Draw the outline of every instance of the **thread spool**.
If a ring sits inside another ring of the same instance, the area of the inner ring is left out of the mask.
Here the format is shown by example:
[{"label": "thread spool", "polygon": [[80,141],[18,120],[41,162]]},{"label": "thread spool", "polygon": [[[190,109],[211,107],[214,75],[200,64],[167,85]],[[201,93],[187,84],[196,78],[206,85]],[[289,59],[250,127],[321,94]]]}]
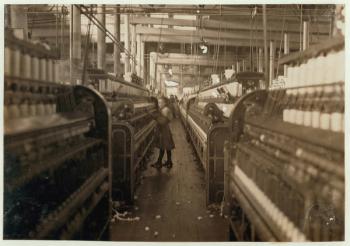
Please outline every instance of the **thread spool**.
[{"label": "thread spool", "polygon": [[287,68],[287,76],[285,82],[285,88],[290,88],[292,83],[291,78],[292,80],[293,67],[289,66]]},{"label": "thread spool", "polygon": [[53,70],[54,68],[53,74],[54,72],[54,82],[58,83],[60,81],[59,77],[60,79],[60,73],[59,75],[60,71],[59,63],[58,62],[54,62],[53,67],[54,67]]},{"label": "thread spool", "polygon": [[19,77],[21,77],[21,51],[17,49],[18,50],[13,50],[12,55],[13,55],[12,64],[11,63],[12,69],[12,76]]},{"label": "thread spool", "polygon": [[28,54],[23,54],[22,59],[22,77],[29,79],[33,78],[32,77],[32,73],[31,66],[32,59],[30,55]]},{"label": "thread spool", "polygon": [[4,121],[6,121],[10,118],[9,111],[9,100],[6,96],[4,99],[4,106],[3,110],[4,109],[3,113],[4,117]]},{"label": "thread spool", "polygon": [[25,98],[19,106],[20,113],[21,117],[28,117],[29,115],[29,109],[28,100],[26,99]]},{"label": "thread spool", "polygon": [[48,59],[47,62],[47,79],[49,82],[53,82],[54,80],[53,61],[52,59]]},{"label": "thread spool", "polygon": [[331,123],[330,127],[332,131],[339,132],[341,132],[343,129],[344,120],[343,117],[343,110],[342,101],[338,98],[342,98],[342,90],[341,86],[334,86],[333,102],[332,108],[331,119]]},{"label": "thread spool", "polygon": [[300,69],[299,70],[300,74],[299,77],[299,81],[298,86],[304,87],[305,85],[306,87],[307,75],[307,67],[306,63],[304,63],[300,65]]},{"label": "thread spool", "polygon": [[331,126],[330,126],[332,131],[339,132],[343,131],[342,130],[342,114],[338,112],[333,112],[335,113],[332,113],[330,117],[331,117]]},{"label": "thread spool", "polygon": [[324,130],[329,130],[330,128],[331,119],[331,115],[327,112],[325,112],[320,114],[320,128]]},{"label": "thread spool", "polygon": [[44,114],[47,115],[53,114],[52,113],[51,106],[51,103],[49,99],[45,99],[44,106]]},{"label": "thread spool", "polygon": [[292,88],[298,86],[296,85],[297,83],[297,67],[295,66],[294,65],[291,69],[291,74],[290,83],[290,87]]},{"label": "thread spool", "polygon": [[5,47],[4,54],[4,72],[5,76],[11,76],[12,74],[12,70],[11,72],[12,68],[11,63],[12,55],[12,51],[9,47]]},{"label": "thread spool", "polygon": [[38,103],[37,104],[36,114],[39,116],[41,116],[45,114],[45,109],[44,104],[42,98],[40,98]]},{"label": "thread spool", "polygon": [[45,58],[41,58],[40,61],[40,72],[39,79],[43,81],[47,81],[47,60]]},{"label": "thread spool", "polygon": [[310,127],[312,124],[312,112],[310,111],[305,111],[303,117],[303,125],[306,127]]},{"label": "thread spool", "polygon": [[296,110],[295,111],[295,124],[302,125],[304,120],[304,112],[302,110],[298,109]]},{"label": "thread spool", "polygon": [[9,119],[13,119],[21,117],[20,116],[20,111],[18,105],[14,103],[13,103],[9,105],[8,110],[8,115]]},{"label": "thread spool", "polygon": [[32,99],[29,103],[29,109],[28,107],[29,112],[29,116],[33,117],[36,116],[36,110],[35,99]]},{"label": "thread spool", "polygon": [[109,80],[107,80],[108,90],[108,92],[112,92],[112,82]]},{"label": "thread spool", "polygon": [[335,54],[335,64],[337,65],[334,72],[335,78],[334,77],[335,82],[344,82],[345,80],[345,52],[343,49]]},{"label": "thread spool", "polygon": [[98,81],[98,91],[101,92],[102,85],[100,81]]},{"label": "thread spool", "polygon": [[312,110],[312,127],[315,128],[319,128],[320,126],[320,112],[318,110],[314,110],[313,112]]},{"label": "thread spool", "polygon": [[[316,69],[316,59],[314,58],[312,58],[308,60],[306,67],[306,86],[311,86],[315,84],[315,73],[317,72]],[[311,94],[313,93],[313,89],[312,87],[308,87],[306,91],[307,91],[307,93]]]},{"label": "thread spool", "polygon": [[39,58],[37,57],[32,57],[32,61],[31,65],[32,64],[31,68],[32,72],[32,78],[35,80],[39,80],[40,78],[40,69]]},{"label": "thread spool", "polygon": [[324,80],[325,79],[324,83],[332,83],[336,82],[335,79],[337,71],[337,66],[340,64],[337,64],[337,54],[333,52],[330,52],[325,58],[325,65],[324,69],[328,71],[326,72]]},{"label": "thread spool", "polygon": [[327,62],[326,58],[322,55],[321,55],[317,57],[316,61],[316,65],[315,65],[317,73],[316,71],[315,75],[316,79],[315,80],[315,84],[322,84],[326,83],[326,77],[328,72],[332,72],[327,67]]}]

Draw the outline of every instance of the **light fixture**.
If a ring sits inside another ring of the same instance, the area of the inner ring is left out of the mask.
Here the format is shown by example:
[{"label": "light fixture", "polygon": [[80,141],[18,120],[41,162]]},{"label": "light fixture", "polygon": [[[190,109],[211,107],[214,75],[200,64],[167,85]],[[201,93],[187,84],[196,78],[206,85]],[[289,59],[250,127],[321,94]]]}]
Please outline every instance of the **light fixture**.
[{"label": "light fixture", "polygon": [[200,47],[202,54],[207,54],[208,50],[208,46],[204,44],[200,44]]},{"label": "light fixture", "polygon": [[208,50],[208,46],[206,41],[205,41],[203,37],[200,38],[201,41],[199,45],[199,46],[201,50],[202,54],[207,54]]},{"label": "light fixture", "polygon": [[178,82],[170,80],[165,80],[164,82],[167,87],[176,87],[180,84]]}]

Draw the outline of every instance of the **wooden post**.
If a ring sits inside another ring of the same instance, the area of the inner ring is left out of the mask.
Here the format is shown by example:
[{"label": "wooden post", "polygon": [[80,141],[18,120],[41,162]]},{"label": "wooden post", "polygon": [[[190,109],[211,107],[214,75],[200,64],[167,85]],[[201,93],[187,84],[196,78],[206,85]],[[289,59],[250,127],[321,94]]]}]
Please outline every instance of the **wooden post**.
[{"label": "wooden post", "polygon": [[[122,74],[121,67],[120,59],[121,57],[121,50],[119,46],[115,43],[114,46],[114,72],[116,75],[121,74]],[[114,17],[114,34],[117,40],[120,41],[121,41],[120,32],[121,25],[120,14],[120,5],[117,5],[116,8],[116,13]]]},{"label": "wooden post", "polygon": [[[97,65],[98,69],[106,70],[106,44],[105,39],[106,35],[105,32],[99,29],[97,31]],[[98,5],[97,10],[97,18],[98,20],[102,25],[104,27],[106,22],[105,15],[105,5]]]},{"label": "wooden post", "polygon": [[145,60],[145,42],[141,41],[140,58],[140,75],[144,80],[145,82],[146,80],[146,72],[145,74],[146,70],[145,65],[146,65]]},{"label": "wooden post", "polygon": [[[129,20],[129,16],[130,15],[126,14],[124,20],[125,29],[124,40],[124,46],[127,51],[130,52],[130,31]],[[127,52],[126,51],[125,56],[124,66],[125,72],[124,71],[125,75],[127,73],[130,71],[130,58]]]},{"label": "wooden post", "polygon": [[71,5],[70,12],[71,12],[70,29],[70,78],[71,84],[76,84],[76,80],[78,76],[77,74],[78,68],[80,64],[81,58],[81,19],[80,12],[79,8],[74,5]]},{"label": "wooden post", "polygon": [[261,48],[259,48],[258,57],[258,72],[264,73],[263,72],[263,65],[264,61],[263,56],[263,49]]},{"label": "wooden post", "polygon": [[136,52],[137,56],[136,54],[137,59],[135,60],[137,60],[136,69],[137,75],[140,77],[142,77],[141,68],[141,59],[142,61],[141,55],[142,51],[140,50],[142,49],[141,46],[142,41],[141,40],[141,34],[137,34],[137,47]]},{"label": "wooden post", "polygon": [[136,25],[134,24],[132,25],[131,26],[131,56],[132,54],[131,63],[131,72],[134,73],[136,72],[136,40]]},{"label": "wooden post", "polygon": [[[284,55],[290,54],[289,53],[289,37],[288,33],[284,33]],[[287,74],[287,65],[284,65],[284,75],[286,78]]]},{"label": "wooden post", "polygon": [[305,21],[303,23],[303,50],[307,49],[309,46],[309,22]]},{"label": "wooden post", "polygon": [[[266,10],[266,6],[264,3],[263,8],[263,25],[264,43],[264,64],[265,80],[267,84],[269,81],[268,64],[268,53],[267,36],[267,19]],[[268,84],[266,87],[268,88]]]},{"label": "wooden post", "polygon": [[271,85],[274,78],[274,64],[275,52],[275,48],[274,41],[270,41],[270,63],[269,80],[269,85]]}]

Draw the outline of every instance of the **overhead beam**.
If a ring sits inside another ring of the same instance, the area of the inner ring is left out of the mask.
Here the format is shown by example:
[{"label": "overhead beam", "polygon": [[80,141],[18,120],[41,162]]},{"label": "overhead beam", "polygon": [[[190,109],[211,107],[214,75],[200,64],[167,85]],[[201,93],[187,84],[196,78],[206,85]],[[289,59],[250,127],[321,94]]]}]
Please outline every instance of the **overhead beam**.
[{"label": "overhead beam", "polygon": [[[176,43],[185,43],[189,44],[194,43],[201,43],[200,37],[183,36],[179,36],[179,37],[171,35],[171,36],[167,35],[163,35],[160,37],[157,35],[141,35],[142,42],[149,42]],[[205,38],[209,45],[218,45],[230,47],[250,47],[249,39],[232,39],[222,38],[219,40],[215,38]],[[42,37],[51,38],[54,40],[56,39],[56,31],[52,29],[38,30],[40,29],[33,29],[33,38],[38,38]],[[300,45],[299,42],[290,42],[290,50],[299,50]],[[260,42],[252,41],[253,46],[261,47],[264,45]],[[121,34],[120,41],[124,42],[125,38],[125,34]],[[66,31],[63,36],[68,38],[70,32]],[[106,43],[111,43],[107,38]],[[314,42],[310,42],[310,45],[316,43]],[[279,39],[275,41],[280,41]]]},{"label": "overhead beam", "polygon": [[[145,17],[138,17],[134,16],[130,21],[131,24],[140,24],[163,25],[177,26],[196,27],[207,28],[211,29],[234,30],[251,30],[252,26],[249,22],[239,20],[231,21],[223,21],[206,19],[202,19],[202,21],[196,20],[174,19],[159,18]],[[300,24],[297,23],[285,22],[284,27],[282,22],[278,23],[274,22],[269,25],[269,31],[276,32],[281,32],[283,28],[285,32],[300,33]],[[329,34],[329,25],[323,24],[319,24],[315,25],[310,25],[310,34]],[[257,22],[253,27],[254,31],[263,31],[263,26],[261,22]]]},{"label": "overhead beam", "polygon": [[[142,41],[145,42],[152,42],[173,43],[186,43],[190,44],[193,43],[200,43],[202,42],[199,37],[183,36],[167,36],[163,35],[160,37],[156,35],[142,35]],[[207,41],[209,45],[218,45],[232,47],[250,47],[250,44],[249,39],[220,39],[220,40],[213,38],[206,38],[206,42]],[[290,49],[293,50],[298,50],[300,45],[299,46],[299,42],[290,42]],[[261,42],[252,42],[253,46],[262,47],[263,47],[263,43]],[[279,41],[281,40],[276,40]]]},{"label": "overhead beam", "polygon": [[[175,72],[171,73],[174,75],[172,75],[173,77],[180,76],[182,73],[182,76],[208,76],[212,74],[212,72],[205,72],[198,74],[200,73],[181,72],[183,73],[177,72],[173,73]],[[167,72],[160,72],[161,74],[165,74],[169,75],[169,73]]]},{"label": "overhead beam", "polygon": [[[250,19],[252,15],[252,5],[241,6],[237,5],[204,5],[200,7],[197,5],[176,5],[172,4],[168,5],[161,4],[161,5],[154,4],[150,5],[136,5],[132,6],[129,4],[127,5],[121,5],[121,10],[123,13],[138,14],[153,13],[157,14],[161,13],[184,14],[197,15],[199,10],[201,15],[219,15],[224,17],[226,16],[243,17]],[[283,18],[287,21],[293,21],[298,22],[300,21],[297,6],[296,4],[288,4],[277,8],[273,5],[267,5],[267,13],[271,19],[278,19],[282,20]],[[308,11],[304,14],[304,18],[314,17],[318,17],[318,22],[329,22],[328,18],[332,13],[331,8],[327,13],[325,8],[312,9],[306,10],[305,6],[304,4],[303,12]],[[113,5],[109,5],[108,14],[112,14],[114,10]],[[262,16],[261,9],[259,7],[256,16],[258,18]]]},{"label": "overhead beam", "polygon": [[232,61],[224,61],[220,60],[216,61],[212,59],[203,60],[199,60],[191,58],[192,59],[166,58],[157,58],[159,59],[155,62],[158,64],[174,64],[191,65],[210,66],[214,66],[223,67],[230,66],[234,63],[233,59]]},{"label": "overhead beam", "polygon": [[[191,31],[185,30],[180,30],[164,28],[152,28],[140,26],[137,26],[136,31],[137,33],[145,35],[156,35],[160,36],[164,35],[171,36],[186,36],[194,39],[196,37],[202,37],[205,39],[210,38],[214,38],[218,40],[223,39],[244,39],[249,40],[252,38],[258,40],[263,40],[263,32],[257,32],[254,37],[249,31],[245,31],[225,32],[221,31],[221,32],[217,31],[204,29],[205,30],[195,30]],[[272,33],[268,36],[270,40],[281,40],[281,33]],[[290,42],[300,42],[299,34],[290,34]],[[326,35],[318,35],[322,37]],[[328,38],[328,34],[326,37]]]}]

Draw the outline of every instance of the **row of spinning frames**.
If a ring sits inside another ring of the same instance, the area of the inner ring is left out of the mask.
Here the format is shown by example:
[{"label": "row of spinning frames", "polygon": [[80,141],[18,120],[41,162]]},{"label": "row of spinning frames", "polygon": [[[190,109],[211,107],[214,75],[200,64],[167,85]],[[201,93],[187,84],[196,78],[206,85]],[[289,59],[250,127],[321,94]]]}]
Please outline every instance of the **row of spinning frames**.
[{"label": "row of spinning frames", "polygon": [[[55,67],[55,56],[42,46],[19,40],[9,34],[5,41],[5,59],[11,65],[5,73],[5,93],[4,116],[5,120],[4,203],[4,239],[46,239],[109,240],[109,223],[111,216],[113,201],[121,201],[130,205],[133,201],[133,194],[139,182],[140,174],[144,167],[153,142],[155,123],[148,114],[156,110],[156,103],[147,90],[138,85],[119,80],[109,75],[91,75],[88,83],[95,83],[95,89],[83,86],[64,85],[56,81],[58,71]],[[28,70],[28,73],[20,73]]]}]

